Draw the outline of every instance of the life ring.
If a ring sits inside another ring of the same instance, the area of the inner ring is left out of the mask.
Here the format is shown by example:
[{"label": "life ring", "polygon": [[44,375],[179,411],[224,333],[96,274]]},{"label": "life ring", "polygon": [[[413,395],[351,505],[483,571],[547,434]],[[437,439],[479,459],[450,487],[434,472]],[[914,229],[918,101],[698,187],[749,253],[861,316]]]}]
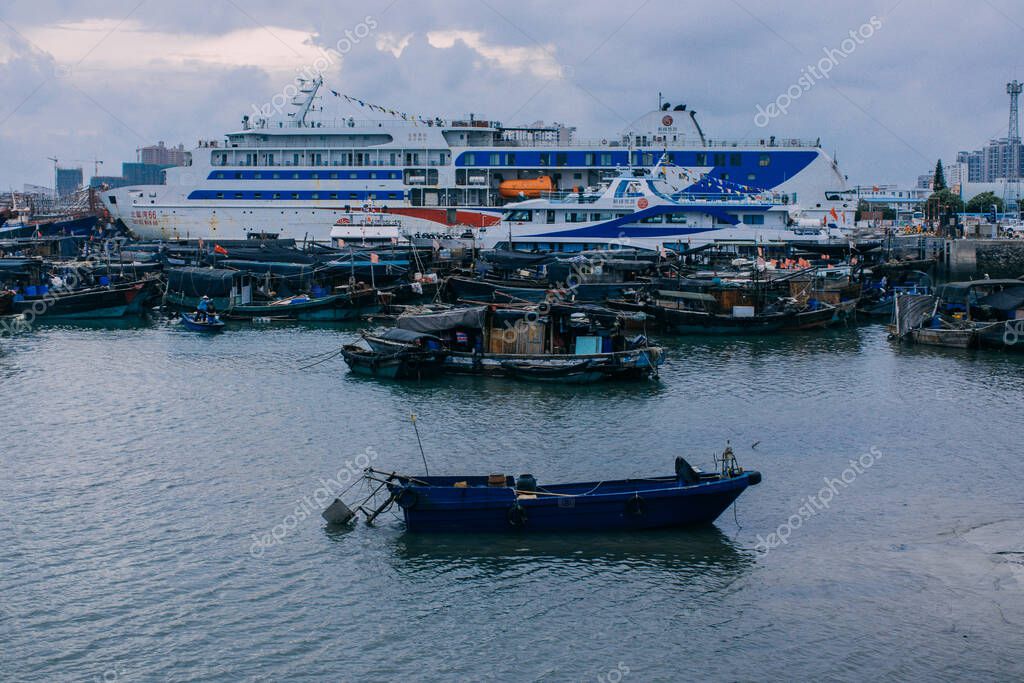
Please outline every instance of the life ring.
[{"label": "life ring", "polygon": [[628,516],[635,517],[641,516],[645,513],[646,507],[645,501],[637,493],[635,496],[627,501],[625,505],[625,511]]},{"label": "life ring", "polygon": [[527,516],[524,508],[517,502],[508,510],[508,520],[511,526],[519,528],[524,527],[527,521]]},{"label": "life ring", "polygon": [[406,509],[411,509],[417,505],[419,498],[418,493],[414,490],[405,486],[396,497],[396,501],[401,508]]},{"label": "life ring", "polygon": [[601,145],[603,146],[607,146],[608,142],[608,140],[606,139],[602,139],[601,141]]}]

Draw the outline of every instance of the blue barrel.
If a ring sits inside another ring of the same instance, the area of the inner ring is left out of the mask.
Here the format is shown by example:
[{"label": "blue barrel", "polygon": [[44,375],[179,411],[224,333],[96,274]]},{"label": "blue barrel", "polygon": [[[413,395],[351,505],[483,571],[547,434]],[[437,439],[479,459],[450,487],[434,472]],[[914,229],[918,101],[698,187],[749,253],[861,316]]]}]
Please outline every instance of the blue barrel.
[{"label": "blue barrel", "polygon": [[37,296],[37,287],[35,286],[29,285],[25,287],[25,295],[28,297],[33,297]]},{"label": "blue barrel", "polygon": [[109,286],[110,284],[110,278],[107,276],[101,276],[99,279],[99,284],[102,286]]}]

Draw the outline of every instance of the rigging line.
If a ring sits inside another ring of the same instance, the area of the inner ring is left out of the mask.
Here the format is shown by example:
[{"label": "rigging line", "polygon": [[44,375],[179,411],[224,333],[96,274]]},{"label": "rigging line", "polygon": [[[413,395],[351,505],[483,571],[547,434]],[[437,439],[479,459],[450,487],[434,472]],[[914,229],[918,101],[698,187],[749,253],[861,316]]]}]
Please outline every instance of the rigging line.
[{"label": "rigging line", "polygon": [[326,362],[339,355],[343,352],[340,349],[328,357],[308,365],[299,368],[299,370],[304,370]]}]

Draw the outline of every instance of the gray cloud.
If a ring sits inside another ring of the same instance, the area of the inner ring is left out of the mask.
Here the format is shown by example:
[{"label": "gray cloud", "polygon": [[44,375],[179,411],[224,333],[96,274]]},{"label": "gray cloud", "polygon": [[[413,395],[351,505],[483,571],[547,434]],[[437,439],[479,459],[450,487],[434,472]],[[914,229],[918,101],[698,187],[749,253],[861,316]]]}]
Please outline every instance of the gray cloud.
[{"label": "gray cloud", "polygon": [[[300,56],[277,59],[274,68],[239,57],[219,65],[200,53],[191,59],[144,61],[130,34],[153,32],[211,44],[234,32],[245,32],[252,53],[293,54],[279,40],[281,30],[316,34],[315,45],[330,47],[368,14],[377,18],[379,33],[411,37],[400,57],[376,48],[373,37],[358,44],[328,76],[330,87],[400,109],[430,115],[461,115],[470,111],[510,123],[559,120],[579,126],[582,137],[606,137],[656,104],[659,89],[671,101],[695,108],[711,137],[819,137],[854,182],[908,182],[935,162],[1006,132],[1007,104],[1003,85],[1014,76],[1014,55],[1024,18],[1024,8],[1005,0],[976,3],[968,12],[962,2],[913,0],[870,1],[843,6],[823,2],[732,0],[716,3],[628,0],[622,3],[474,2],[398,2],[294,3],[226,0],[143,3],[124,26],[68,73],[56,74],[63,63],[19,37],[35,35],[38,28],[106,19],[120,22],[138,1],[36,2],[17,0],[5,4],[0,25],[0,88],[5,95],[0,111],[0,187],[52,182],[49,156],[71,159],[103,158],[105,173],[117,173],[119,161],[133,159],[136,147],[161,139],[190,146],[200,137],[216,137],[237,126],[241,115],[281,90],[303,61]],[[764,129],[754,126],[755,107],[773,102],[812,65],[874,15],[883,26]],[[429,32],[477,32],[492,56],[459,39],[443,50],[428,43]],[[544,79],[547,62],[570,67],[568,79]],[[540,64],[536,69],[515,65],[523,60]]]}]

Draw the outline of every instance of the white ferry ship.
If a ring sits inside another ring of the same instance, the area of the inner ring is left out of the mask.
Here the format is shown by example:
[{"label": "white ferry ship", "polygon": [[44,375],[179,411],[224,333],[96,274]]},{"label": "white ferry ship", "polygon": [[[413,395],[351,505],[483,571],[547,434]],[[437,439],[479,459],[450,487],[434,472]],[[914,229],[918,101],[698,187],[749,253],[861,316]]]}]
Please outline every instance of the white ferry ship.
[{"label": "white ferry ship", "polygon": [[509,205],[499,224],[479,229],[478,238],[482,248],[502,248],[536,252],[569,252],[615,248],[664,249],[692,249],[711,243],[726,245],[780,245],[796,242],[806,244],[827,242],[843,237],[838,229],[821,225],[817,220],[804,218],[799,206],[789,203],[788,195],[769,192],[751,194],[732,191],[695,191],[686,170],[669,165],[664,158],[655,169],[626,169],[602,187],[587,191],[555,193]]},{"label": "white ferry ship", "polygon": [[[328,119],[321,103],[322,78],[303,83],[282,119],[243,117],[242,128],[220,141],[203,141],[190,152],[185,166],[166,169],[164,185],[123,187],[100,194],[112,217],[144,239],[235,239],[284,237],[321,241],[349,237],[358,241],[385,241],[405,236],[457,233],[497,225],[506,203],[539,197],[541,193],[595,187],[624,167],[652,167],[662,155],[693,178],[692,191],[723,184],[785,195],[815,221],[852,224],[853,201],[843,194],[847,184],[835,161],[815,142],[769,138],[744,142],[707,138],[693,110],[666,105],[640,118],[621,134],[596,140],[577,140],[573,128],[559,125],[511,127],[472,116],[465,120],[420,119],[404,116],[378,120]],[[366,219],[366,211],[390,217]]]}]

